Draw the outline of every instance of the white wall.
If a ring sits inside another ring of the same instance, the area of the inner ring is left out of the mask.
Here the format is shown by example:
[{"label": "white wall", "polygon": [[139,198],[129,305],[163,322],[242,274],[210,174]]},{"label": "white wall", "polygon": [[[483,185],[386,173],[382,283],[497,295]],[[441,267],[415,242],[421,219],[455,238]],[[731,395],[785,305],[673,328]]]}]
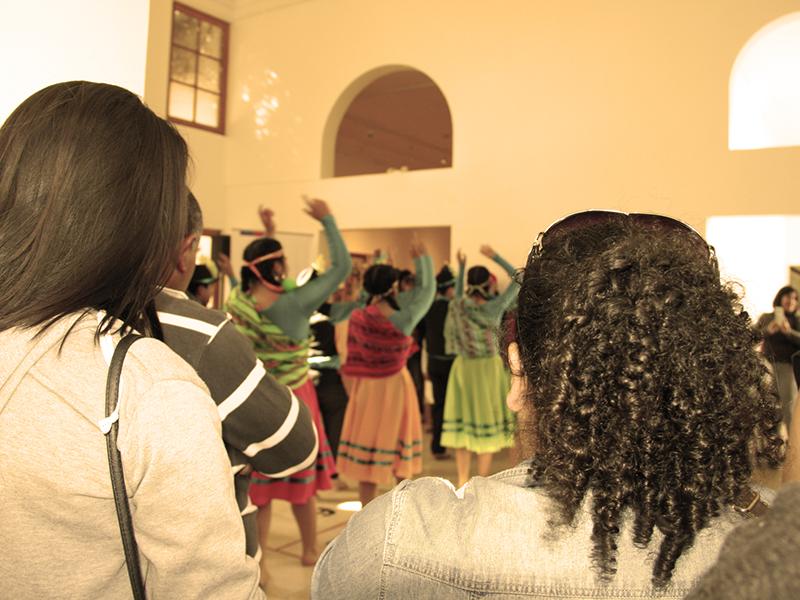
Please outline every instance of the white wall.
[{"label": "white wall", "polygon": [[732,72],[730,84],[730,122],[729,145],[731,149],[753,149],[800,145],[800,59],[800,12],[795,12],[770,23],[753,35],[738,56]]},{"label": "white wall", "polygon": [[[670,213],[702,230],[709,216],[735,214],[785,214],[795,212],[800,154],[797,148],[740,153],[728,151],[728,85],[732,67],[741,48],[763,25],[797,8],[794,0],[745,0],[732,11],[728,0],[620,0],[561,2],[553,0],[507,0],[501,3],[454,0],[392,2],[388,0],[316,0],[236,20],[233,27],[227,136],[225,226],[251,227],[259,202],[274,206],[282,226],[290,230],[317,230],[299,209],[301,192],[328,198],[343,228],[452,225],[452,245],[476,255],[479,244],[487,241],[519,265],[539,230],[561,215],[589,207]],[[321,180],[323,133],[330,112],[351,82],[378,66],[399,64],[415,67],[435,79],[450,103],[454,127],[454,168]]]},{"label": "white wall", "polygon": [[770,312],[775,294],[782,287],[789,284],[789,268],[800,264],[800,216],[765,215],[761,216],[742,216],[712,217],[707,224],[707,239],[715,248],[719,260],[722,277],[742,285],[747,290],[743,305],[755,320],[763,312]]},{"label": "white wall", "polygon": [[149,0],[29,0],[25,2],[4,2],[0,14],[0,54],[3,58],[3,81],[0,87],[0,124],[26,98],[36,91],[53,83],[74,80],[85,80],[115,84],[128,89],[141,96],[144,90],[148,35]]}]

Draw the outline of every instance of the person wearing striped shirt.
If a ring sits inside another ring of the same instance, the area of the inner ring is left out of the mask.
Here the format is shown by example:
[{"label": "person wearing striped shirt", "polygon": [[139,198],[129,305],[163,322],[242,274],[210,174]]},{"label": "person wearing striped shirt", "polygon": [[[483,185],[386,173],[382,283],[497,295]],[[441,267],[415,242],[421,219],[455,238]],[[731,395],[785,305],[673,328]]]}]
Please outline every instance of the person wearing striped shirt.
[{"label": "person wearing striped shirt", "polygon": [[[284,477],[307,468],[315,462],[318,450],[318,437],[308,409],[285,385],[280,384],[265,370],[262,362],[256,358],[251,342],[240,333],[224,313],[207,308],[190,299],[185,291],[193,274],[199,237],[202,231],[202,213],[197,201],[190,192],[188,233],[183,240],[174,270],[156,300],[157,313],[165,343],[192,366],[208,387],[211,396],[217,404],[222,426],[222,436],[231,462],[237,499],[246,534],[248,555],[260,559],[255,507],[249,500],[249,474],[253,469],[273,477]],[[202,495],[206,490],[196,490]]]}]

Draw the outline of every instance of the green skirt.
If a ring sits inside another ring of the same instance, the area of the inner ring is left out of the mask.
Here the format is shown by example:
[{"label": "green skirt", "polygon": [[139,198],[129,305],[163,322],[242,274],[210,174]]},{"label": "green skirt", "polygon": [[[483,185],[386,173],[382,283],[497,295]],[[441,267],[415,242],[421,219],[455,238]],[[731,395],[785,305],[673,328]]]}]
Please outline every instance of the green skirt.
[{"label": "green skirt", "polygon": [[448,382],[444,410],[444,420],[441,444],[446,447],[455,448],[463,448],[478,453],[492,453],[514,445],[514,437],[515,417],[506,404],[506,397],[510,387],[510,378],[499,356],[472,359],[458,356],[453,363]]}]

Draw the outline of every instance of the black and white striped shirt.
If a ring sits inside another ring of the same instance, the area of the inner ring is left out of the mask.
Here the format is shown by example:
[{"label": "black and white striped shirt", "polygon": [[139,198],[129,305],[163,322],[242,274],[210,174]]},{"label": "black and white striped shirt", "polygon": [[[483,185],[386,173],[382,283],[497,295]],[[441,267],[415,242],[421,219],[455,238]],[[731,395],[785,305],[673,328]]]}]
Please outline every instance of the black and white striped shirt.
[{"label": "black and white striped shirt", "polygon": [[[284,385],[278,383],[265,369],[254,353],[251,342],[239,332],[224,313],[203,307],[183,293],[172,289],[164,289],[156,298],[156,305],[166,344],[193,367],[209,389],[211,396],[217,405],[222,425],[222,435],[235,475],[248,465],[269,476],[284,477],[308,467],[314,463],[318,450],[318,438],[307,407]],[[248,538],[248,555],[257,556],[257,538],[254,519],[255,508],[248,498],[249,477],[235,477],[237,498]]]}]

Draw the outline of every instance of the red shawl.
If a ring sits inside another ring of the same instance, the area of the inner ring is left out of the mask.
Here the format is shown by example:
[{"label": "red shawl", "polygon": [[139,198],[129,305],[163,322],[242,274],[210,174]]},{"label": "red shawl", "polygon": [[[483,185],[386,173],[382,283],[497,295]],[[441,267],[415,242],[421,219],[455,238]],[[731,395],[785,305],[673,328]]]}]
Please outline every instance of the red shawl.
[{"label": "red shawl", "polygon": [[363,309],[354,310],[349,321],[346,364],[341,368],[342,374],[353,377],[382,378],[396,374],[404,367],[409,356],[419,349],[412,337],[405,335],[395,327],[389,319],[382,314],[376,304]]}]

